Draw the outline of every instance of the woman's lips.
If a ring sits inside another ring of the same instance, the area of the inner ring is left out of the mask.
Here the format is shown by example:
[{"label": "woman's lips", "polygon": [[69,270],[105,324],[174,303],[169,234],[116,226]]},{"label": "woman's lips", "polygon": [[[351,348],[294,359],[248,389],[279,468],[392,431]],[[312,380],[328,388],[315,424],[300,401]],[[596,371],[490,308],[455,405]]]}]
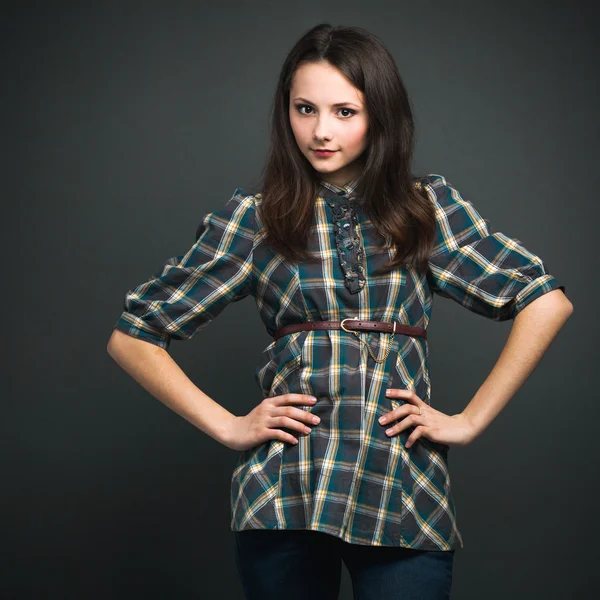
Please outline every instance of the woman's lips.
[{"label": "woman's lips", "polygon": [[330,156],[336,152],[337,151],[312,150],[318,157],[326,157]]}]

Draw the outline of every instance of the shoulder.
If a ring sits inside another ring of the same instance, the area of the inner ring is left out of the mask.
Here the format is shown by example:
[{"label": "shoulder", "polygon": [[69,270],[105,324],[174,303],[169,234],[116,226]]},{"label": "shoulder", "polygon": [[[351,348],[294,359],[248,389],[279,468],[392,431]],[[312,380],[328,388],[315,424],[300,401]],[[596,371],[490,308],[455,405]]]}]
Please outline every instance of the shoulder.
[{"label": "shoulder", "polygon": [[427,191],[429,196],[432,200],[438,214],[441,212],[447,215],[454,212],[467,211],[472,211],[473,207],[470,201],[464,199],[459,191],[444,175],[435,173],[428,173],[425,177],[421,177],[422,187]]},{"label": "shoulder", "polygon": [[236,188],[233,193],[231,197],[228,201],[226,205],[239,206],[246,210],[254,211],[256,207],[257,200],[256,195],[248,191],[243,188]]},{"label": "shoulder", "polygon": [[230,197],[221,206],[217,207],[212,211],[204,215],[196,231],[196,241],[204,233],[210,230],[222,232],[222,235],[231,234],[241,237],[249,238],[253,238],[256,230],[256,196],[248,192],[243,188],[236,188]]},{"label": "shoulder", "polygon": [[434,205],[438,238],[443,240],[443,244],[452,247],[474,241],[488,235],[490,227],[489,221],[482,216],[470,200],[463,198],[460,192],[443,174],[429,173],[426,177],[427,183],[423,185]]},{"label": "shoulder", "polygon": [[416,187],[427,190],[432,193],[437,197],[442,195],[450,190],[454,189],[451,183],[443,175],[434,173],[429,173],[424,176],[416,177],[414,181]]},{"label": "shoulder", "polygon": [[228,202],[228,204],[233,203],[241,206],[243,209],[248,210],[255,214],[258,220],[258,214],[263,201],[263,192],[251,192],[244,188],[236,188],[231,198]]},{"label": "shoulder", "polygon": [[414,186],[426,194],[434,205],[437,212],[443,207],[447,207],[458,199],[462,200],[456,189],[452,185],[443,175],[435,173],[428,173],[428,174],[414,178]]}]

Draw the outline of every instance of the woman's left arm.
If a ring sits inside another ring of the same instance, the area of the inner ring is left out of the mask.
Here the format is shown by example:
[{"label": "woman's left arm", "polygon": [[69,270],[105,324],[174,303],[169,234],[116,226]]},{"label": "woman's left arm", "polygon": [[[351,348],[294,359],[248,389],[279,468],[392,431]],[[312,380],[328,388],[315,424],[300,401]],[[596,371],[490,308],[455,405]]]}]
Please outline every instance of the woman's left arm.
[{"label": "woman's left arm", "polygon": [[[389,388],[386,396],[404,401],[403,405],[393,410],[379,420],[381,425],[389,428],[386,432],[387,436],[396,435],[410,427],[414,427],[405,444],[407,448],[412,446],[423,435],[433,441],[461,446],[467,445],[480,435],[502,410],[531,374],[554,339],[573,311],[573,306],[561,289],[554,289],[539,296],[520,309],[516,315],[506,343],[497,361],[484,382],[461,413],[448,415],[427,404],[411,390]],[[400,419],[397,423],[392,424],[396,419]]]},{"label": "woman's left arm", "polygon": [[541,258],[516,239],[492,228],[488,220],[483,218],[471,201],[463,199],[459,191],[442,176],[433,174],[427,178],[431,181],[425,188],[434,204],[436,219],[436,234],[427,272],[427,282],[432,293],[453,300],[472,312],[498,322],[514,320],[509,336],[498,360],[485,381],[461,413],[448,416],[418,397],[413,389],[388,389],[387,396],[405,401],[379,420],[385,426],[394,419],[402,420],[386,431],[386,435],[396,435],[410,427],[415,427],[404,444],[409,447],[421,436],[443,444],[466,445],[483,432],[531,374],[554,339],[573,311],[573,306],[566,295],[566,286],[549,273]]},{"label": "woman's left arm", "polygon": [[486,379],[462,413],[472,428],[472,440],[479,436],[495,418],[524,383],[538,364],[560,330],[573,312],[573,305],[561,290],[555,289],[542,295],[523,308],[515,317],[506,343],[496,363]]}]

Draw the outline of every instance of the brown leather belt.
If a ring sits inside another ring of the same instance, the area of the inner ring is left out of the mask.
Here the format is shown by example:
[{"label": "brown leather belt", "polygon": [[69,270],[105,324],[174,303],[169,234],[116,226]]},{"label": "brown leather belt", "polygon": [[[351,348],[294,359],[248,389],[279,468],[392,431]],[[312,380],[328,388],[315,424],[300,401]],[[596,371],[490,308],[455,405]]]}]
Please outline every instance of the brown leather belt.
[{"label": "brown leather belt", "polygon": [[395,322],[360,320],[356,318],[347,318],[340,321],[309,321],[301,323],[285,325],[276,331],[273,337],[276,340],[283,336],[296,332],[309,330],[334,330],[378,332],[387,333],[394,333],[420,337],[427,339],[427,333],[425,328],[405,325]]}]

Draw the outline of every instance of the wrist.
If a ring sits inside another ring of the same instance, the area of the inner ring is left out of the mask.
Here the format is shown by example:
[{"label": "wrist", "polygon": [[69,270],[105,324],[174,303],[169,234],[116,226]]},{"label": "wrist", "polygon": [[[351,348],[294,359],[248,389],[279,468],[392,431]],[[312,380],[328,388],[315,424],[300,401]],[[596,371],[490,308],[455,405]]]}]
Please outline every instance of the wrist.
[{"label": "wrist", "polygon": [[234,433],[235,425],[236,421],[239,417],[230,413],[222,420],[218,429],[216,439],[222,444],[229,448],[233,448],[232,443],[234,437]]},{"label": "wrist", "polygon": [[466,424],[470,437],[470,441],[472,441],[479,436],[483,432],[483,428],[478,420],[474,416],[467,413],[463,411],[461,414]]}]

